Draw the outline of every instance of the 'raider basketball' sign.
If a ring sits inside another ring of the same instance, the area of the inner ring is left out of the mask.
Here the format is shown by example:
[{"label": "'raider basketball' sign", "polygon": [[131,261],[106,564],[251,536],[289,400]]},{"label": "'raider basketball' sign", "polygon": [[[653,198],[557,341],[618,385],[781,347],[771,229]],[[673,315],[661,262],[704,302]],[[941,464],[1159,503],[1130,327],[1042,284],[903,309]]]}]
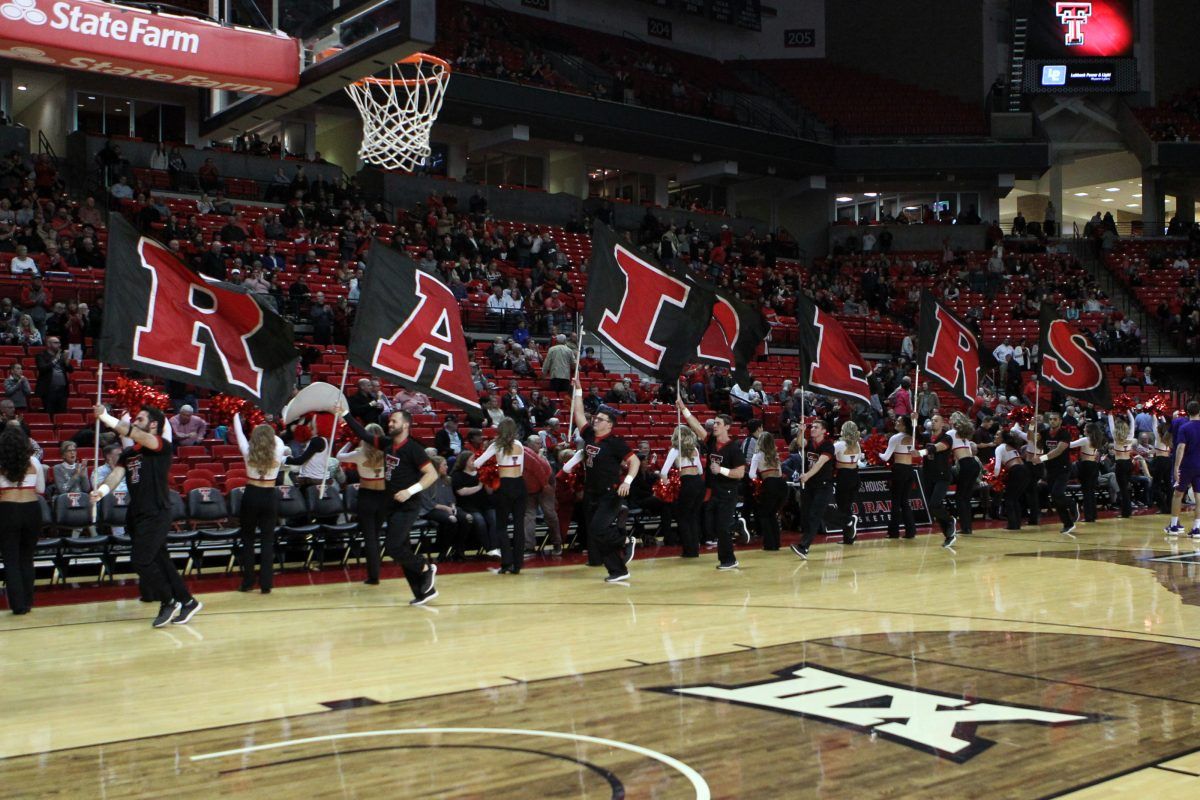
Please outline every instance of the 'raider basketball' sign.
[{"label": "'raider basketball' sign", "polygon": [[135,78],[199,88],[253,94],[282,94],[295,88],[299,80],[299,42],[295,39],[276,33],[222,25],[209,21],[88,0],[0,0],[0,56],[101,74]]}]

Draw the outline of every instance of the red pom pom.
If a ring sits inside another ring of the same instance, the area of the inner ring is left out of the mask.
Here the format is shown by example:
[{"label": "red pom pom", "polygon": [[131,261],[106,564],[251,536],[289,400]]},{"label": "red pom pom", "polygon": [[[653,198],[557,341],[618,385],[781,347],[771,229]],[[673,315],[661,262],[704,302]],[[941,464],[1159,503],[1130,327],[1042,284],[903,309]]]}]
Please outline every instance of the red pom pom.
[{"label": "red pom pom", "polygon": [[1034,416],[1034,411],[1032,407],[1028,405],[1016,406],[1009,412],[1008,416],[1011,421],[1018,424],[1022,428],[1026,428]]},{"label": "red pom pom", "polygon": [[678,497],[680,486],[680,477],[677,470],[672,469],[669,474],[666,482],[659,481],[655,481],[652,488],[652,492],[656,498],[665,503],[674,503]]},{"label": "red pom pom", "polygon": [[481,484],[485,487],[494,491],[500,487],[500,481],[499,468],[495,461],[489,461],[480,468],[478,472],[478,477]]},{"label": "red pom pom", "polygon": [[995,466],[995,459],[993,458],[984,465],[981,477],[982,482],[988,486],[994,492],[1003,493],[1005,486],[1008,472],[1002,470],[999,475],[994,474]]},{"label": "red pom pom", "polygon": [[132,415],[145,406],[153,407],[165,410],[170,407],[170,399],[166,393],[124,376],[119,376],[114,379],[114,384],[109,393],[113,406],[122,407]]},{"label": "red pom pom", "polygon": [[1114,415],[1124,415],[1131,411],[1137,403],[1137,398],[1132,395],[1122,394],[1114,397],[1111,410]]},{"label": "red pom pom", "polygon": [[1170,395],[1167,393],[1159,393],[1149,398],[1144,404],[1146,409],[1152,414],[1156,416],[1167,417],[1170,413]]},{"label": "red pom pom", "polygon": [[868,436],[860,441],[860,447],[869,465],[879,465],[883,463],[881,456],[887,447],[888,437],[879,433]]},{"label": "red pom pom", "polygon": [[750,480],[753,495],[756,499],[760,496],[763,480],[760,478],[755,478]]}]

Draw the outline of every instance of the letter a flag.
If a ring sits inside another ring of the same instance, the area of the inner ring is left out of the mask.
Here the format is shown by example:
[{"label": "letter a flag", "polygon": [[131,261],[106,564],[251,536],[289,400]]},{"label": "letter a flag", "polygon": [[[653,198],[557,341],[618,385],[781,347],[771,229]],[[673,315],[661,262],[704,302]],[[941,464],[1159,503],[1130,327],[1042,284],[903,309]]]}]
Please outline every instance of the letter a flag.
[{"label": "letter a flag", "polygon": [[981,355],[978,337],[964,321],[940,303],[927,291],[922,291],[917,356],[923,377],[927,376],[964,399],[968,403],[974,403],[978,394],[981,365]]},{"label": "letter a flag", "polygon": [[647,260],[619,242],[611,228],[597,223],[593,232],[593,244],[584,312],[584,326],[612,347],[623,360],[662,381],[675,382],[685,365],[696,357],[698,346],[713,317],[713,308],[716,298],[712,290],[700,285],[685,274]]},{"label": "letter a flag", "polygon": [[422,270],[407,256],[381,244],[376,240],[371,243],[355,322],[348,349],[350,363],[386,381],[427,393],[434,398],[454,404],[477,416],[481,411],[469,366],[470,361],[457,298],[440,279]]},{"label": "letter a flag", "polygon": [[[745,389],[749,388],[751,380],[748,367],[770,330],[769,324],[761,312],[738,299],[713,287],[716,300],[712,310],[712,318],[697,349],[696,358],[700,361],[730,368],[738,385]],[[693,279],[693,283],[702,283]]]},{"label": "letter a flag", "polygon": [[835,395],[869,404],[870,390],[867,380],[868,370],[858,349],[839,322],[830,314],[820,309],[808,296],[802,294],[797,297],[796,313],[799,330],[799,347],[801,386],[822,393]]},{"label": "letter a flag", "polygon": [[1040,318],[1039,353],[1041,357],[1040,378],[1055,390],[1103,408],[1110,408],[1112,404],[1111,390],[1095,347],[1079,328],[1067,321],[1059,318],[1057,309],[1049,303],[1042,303]]},{"label": "letter a flag", "polygon": [[244,288],[195,274],[164,245],[141,235],[119,214],[110,215],[103,327],[97,350],[100,360],[171,380],[197,385],[248,400],[269,414],[278,414],[289,399],[295,384],[297,355],[292,325]]}]

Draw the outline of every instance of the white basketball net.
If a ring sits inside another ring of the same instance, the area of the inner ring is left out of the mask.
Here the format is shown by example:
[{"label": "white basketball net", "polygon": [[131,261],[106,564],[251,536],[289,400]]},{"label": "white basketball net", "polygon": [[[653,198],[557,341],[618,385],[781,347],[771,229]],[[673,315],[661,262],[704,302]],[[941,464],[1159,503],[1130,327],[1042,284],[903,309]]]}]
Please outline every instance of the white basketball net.
[{"label": "white basketball net", "polygon": [[364,161],[385,169],[411,171],[424,163],[430,154],[430,135],[432,126],[441,108],[450,73],[448,65],[439,59],[419,54],[391,65],[389,78],[368,77],[347,86],[346,90],[360,112],[363,120],[363,136],[358,155]]}]

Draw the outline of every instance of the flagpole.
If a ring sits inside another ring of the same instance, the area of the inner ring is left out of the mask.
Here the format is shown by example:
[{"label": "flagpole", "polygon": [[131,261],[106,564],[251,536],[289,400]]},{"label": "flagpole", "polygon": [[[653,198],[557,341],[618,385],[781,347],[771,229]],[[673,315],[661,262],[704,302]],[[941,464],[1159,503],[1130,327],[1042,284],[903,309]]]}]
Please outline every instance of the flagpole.
[{"label": "flagpole", "polygon": [[573,411],[574,395],[574,386],[579,377],[580,371],[580,364],[584,331],[581,315],[576,314],[576,327],[578,331],[578,336],[573,378],[571,390],[571,403],[572,409],[569,416],[567,436],[566,440],[569,446],[573,447],[574,437],[574,415]]},{"label": "flagpole", "polygon": [[[340,418],[335,412],[334,421],[327,442],[326,450],[324,458],[324,468],[318,496],[319,499],[324,499],[326,486],[328,477],[328,461],[331,455],[333,442],[336,434]],[[349,364],[349,358],[347,358],[344,364],[339,391],[344,397],[344,390],[348,374]]]},{"label": "flagpole", "polygon": [[[93,479],[98,469],[99,458],[100,452],[100,420],[97,416],[94,426],[94,446],[93,469]],[[97,372],[97,392],[96,405],[99,406],[102,402],[102,392],[104,363],[100,361]],[[97,504],[93,504],[91,511],[91,521],[94,525],[97,521]]]}]

